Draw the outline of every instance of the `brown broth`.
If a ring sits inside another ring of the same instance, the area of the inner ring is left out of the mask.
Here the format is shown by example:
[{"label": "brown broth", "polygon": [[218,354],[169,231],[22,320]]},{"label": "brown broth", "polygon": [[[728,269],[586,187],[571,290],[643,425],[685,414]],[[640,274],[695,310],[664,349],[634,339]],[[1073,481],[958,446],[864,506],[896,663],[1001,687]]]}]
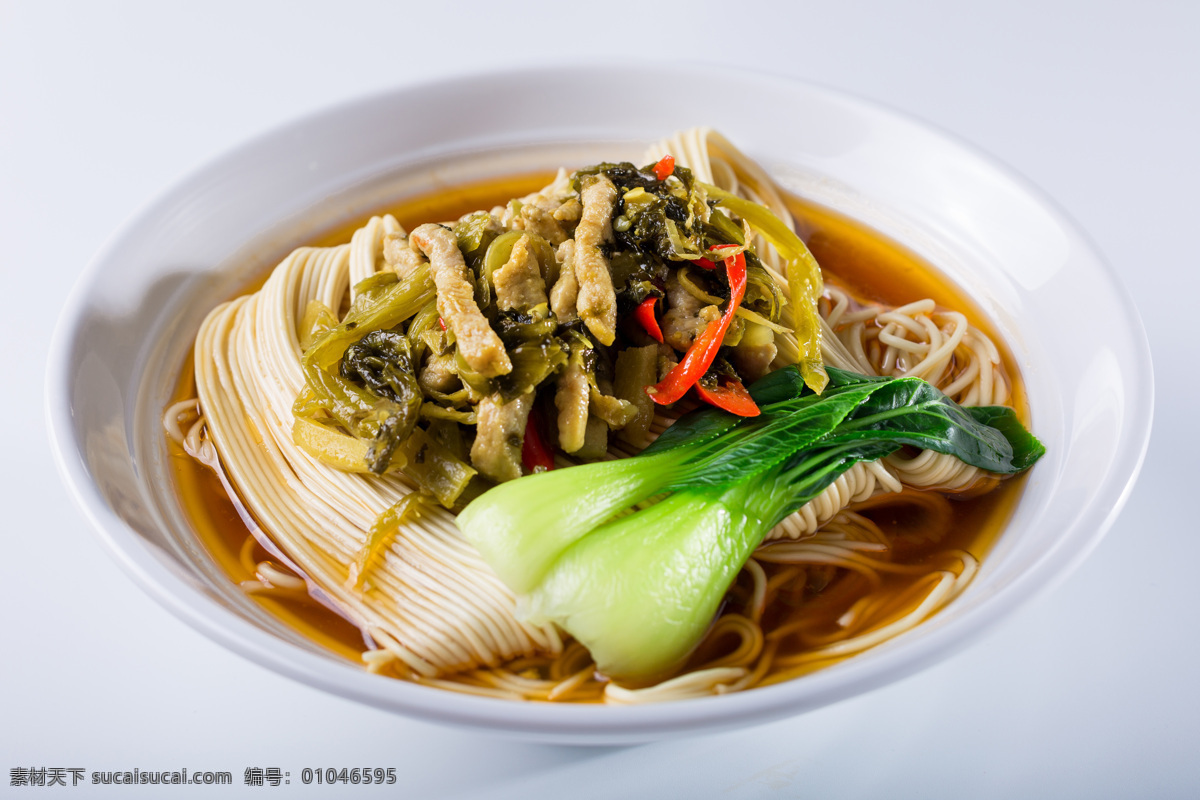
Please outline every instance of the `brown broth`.
[{"label": "brown broth", "polygon": [[857,299],[895,306],[930,298],[940,307],[960,312],[966,316],[970,325],[987,335],[996,345],[1000,353],[1002,370],[1010,380],[1011,394],[1009,401],[1025,424],[1029,423],[1029,412],[1023,387],[1011,353],[991,322],[982,312],[978,305],[934,267],[908,249],[842,214],[797,197],[788,197],[788,205],[795,219],[800,221],[807,235],[807,245],[825,273]]},{"label": "brown broth", "polygon": [[[941,306],[960,311],[998,345],[1012,388],[1012,401],[1024,421],[1029,421],[1024,395],[1011,356],[979,308],[957,288],[916,255],[853,220],[798,198],[790,199],[791,210],[809,234],[809,247],[828,276],[859,298],[896,306],[930,296]],[[251,535],[217,475],[170,442],[171,465],[180,499],[200,541],[225,573],[236,583],[258,577],[242,563],[241,550]],[[962,549],[982,560],[1010,518],[1024,482],[1020,477],[1002,482],[998,489],[975,497],[952,500],[950,530],[943,541],[927,545],[911,544],[894,547],[893,563],[929,564],[947,550]],[[445,221],[537,190],[548,182],[548,175],[541,174],[493,180],[409,200],[388,209],[408,230],[425,221]],[[363,633],[353,624],[310,598],[286,599],[253,594],[254,599],[279,619],[311,640],[359,665],[364,647]],[[777,602],[762,619],[765,632],[793,620],[797,614],[817,614],[813,629],[831,628],[859,590],[854,574],[833,580],[824,593]],[[919,528],[921,511],[910,505],[884,506],[861,513],[902,543],[919,537],[909,535]],[[361,220],[332,228],[308,241],[309,246],[328,246],[348,242]],[[196,396],[190,354],[175,394],[176,401]],[[899,595],[912,582],[910,577],[888,575],[883,586]],[[271,557],[257,542],[252,549],[254,564]],[[248,293],[262,284],[264,276],[246,288]],[[780,656],[789,652],[787,645],[780,647]],[[768,575],[779,569],[767,564]]]}]

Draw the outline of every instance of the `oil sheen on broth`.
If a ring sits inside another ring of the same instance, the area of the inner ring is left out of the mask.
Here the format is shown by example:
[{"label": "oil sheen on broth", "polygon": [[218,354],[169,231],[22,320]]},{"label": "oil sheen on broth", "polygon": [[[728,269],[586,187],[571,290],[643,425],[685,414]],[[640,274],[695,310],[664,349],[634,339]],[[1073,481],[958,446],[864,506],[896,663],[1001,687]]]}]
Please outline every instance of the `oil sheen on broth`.
[{"label": "oil sheen on broth", "polygon": [[[1000,347],[1003,367],[1012,388],[1011,402],[1027,424],[1029,418],[1023,390],[1008,350],[976,305],[920,258],[855,221],[798,198],[789,198],[789,205],[824,273],[860,299],[895,306],[929,297],[940,306],[960,311]],[[924,564],[948,550],[965,550],[977,558],[985,556],[1010,517],[1024,483],[1023,476],[1001,482],[998,489],[973,497],[951,498],[948,535],[934,544],[923,540],[924,510],[910,503],[888,503],[885,498],[875,507],[861,512],[893,540],[893,564]],[[168,441],[179,498],[201,542],[234,583],[258,579],[252,565],[272,557],[253,537],[218,476]],[[851,572],[833,578],[817,569],[809,575],[803,593],[780,595],[761,620],[764,633],[806,619],[808,631],[834,633],[838,620],[867,586],[863,578]],[[385,208],[408,230],[423,222],[450,219],[536,191],[548,182],[551,175],[537,174],[444,189]],[[365,640],[359,628],[310,596],[266,593],[251,594],[266,610],[310,640],[359,665]],[[316,236],[308,245],[331,246],[348,241],[362,220],[356,220]],[[899,600],[916,579],[902,574],[886,574],[883,587]],[[195,396],[190,352],[174,396],[176,400]],[[709,661],[720,655],[721,640],[708,641],[692,662]],[[730,591],[731,598],[744,593],[743,575]],[[769,578],[787,566],[764,564]],[[264,275],[247,287],[247,293],[260,286]],[[832,658],[813,666],[813,670],[835,662]]]}]

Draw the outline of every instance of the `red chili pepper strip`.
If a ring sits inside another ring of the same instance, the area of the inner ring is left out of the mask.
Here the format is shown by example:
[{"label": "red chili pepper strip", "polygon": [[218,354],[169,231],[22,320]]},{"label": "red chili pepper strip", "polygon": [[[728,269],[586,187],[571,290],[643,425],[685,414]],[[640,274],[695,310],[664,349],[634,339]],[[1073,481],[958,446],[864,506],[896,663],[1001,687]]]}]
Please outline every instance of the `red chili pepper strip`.
[{"label": "red chili pepper strip", "polygon": [[715,389],[706,389],[702,384],[697,383],[695,388],[699,397],[705,402],[739,416],[746,417],[752,417],[760,415],[761,411],[741,382],[733,378],[722,375]]},{"label": "red chili pepper strip", "polygon": [[665,155],[660,161],[655,164],[654,169],[654,173],[659,181],[663,181],[674,172],[675,160],[672,155]]},{"label": "red chili pepper strip", "polygon": [[553,454],[542,435],[540,421],[540,414],[533,408],[528,418],[522,446],[522,461],[526,474],[548,471],[554,469],[554,459]]},{"label": "red chili pepper strip", "polygon": [[447,330],[447,326],[444,319],[440,315],[437,321],[439,326],[443,331]]},{"label": "red chili pepper strip", "polygon": [[634,313],[635,317],[647,334],[659,342],[664,342],[662,331],[655,316],[655,305],[658,298],[650,296],[640,303]]},{"label": "red chili pepper strip", "polygon": [[709,323],[705,330],[697,337],[680,362],[657,385],[646,388],[647,393],[655,403],[666,405],[676,402],[705,374],[715,358],[734,315],[744,296],[746,285],[746,268],[743,253],[738,253],[724,260],[731,289],[731,297],[728,307],[720,319]]},{"label": "red chili pepper strip", "polygon": [[706,258],[700,257],[691,261],[691,263],[704,269],[711,270],[716,268],[717,264]]}]

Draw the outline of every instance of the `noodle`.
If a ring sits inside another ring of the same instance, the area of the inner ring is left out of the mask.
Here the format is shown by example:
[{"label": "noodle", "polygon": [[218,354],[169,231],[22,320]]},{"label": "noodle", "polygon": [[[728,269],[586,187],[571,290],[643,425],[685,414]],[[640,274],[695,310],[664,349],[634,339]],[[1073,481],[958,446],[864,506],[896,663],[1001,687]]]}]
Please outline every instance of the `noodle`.
[{"label": "noodle", "polygon": [[[967,492],[991,486],[990,477],[952,457],[926,451],[897,453],[879,461],[855,464],[814,499],[773,529],[730,591],[729,602],[681,675],[649,687],[622,687],[597,675],[587,650],[550,625],[534,626],[519,619],[512,594],[460,534],[449,511],[429,504],[377,546],[366,581],[353,565],[370,544],[368,532],[378,516],[418,490],[402,472],[379,476],[340,471],[311,456],[294,442],[292,405],[305,386],[301,322],[313,302],[336,312],[356,297],[358,283],[387,270],[384,250],[389,237],[408,235],[395,217],[375,216],[343,246],[297,249],[279,265],[259,291],[224,304],[210,314],[197,334],[194,362],[196,396],[168,407],[162,421],[170,440],[226,478],[260,527],[261,539],[248,536],[239,554],[246,592],[295,602],[316,599],[359,626],[369,647],[361,656],[366,670],[444,689],[503,699],[644,703],[731,692],[788,679],[898,635],[925,620],[961,592],[978,566],[974,556],[957,550],[918,565],[892,563],[894,549],[933,546],[947,537],[953,515],[944,497],[915,489]],[[1006,404],[1012,394],[996,345],[961,313],[941,309],[930,299],[895,307],[858,301],[842,288],[828,284],[821,304],[822,356],[832,366],[873,375],[912,375],[926,379],[963,405]],[[651,160],[670,153],[700,179],[761,204],[790,224],[789,206],[766,173],[710,129],[692,129],[651,147]],[[888,535],[865,514],[885,507],[921,513],[928,525],[920,536]],[[787,298],[786,262],[761,235],[750,242]],[[782,325],[775,325],[776,368],[797,359],[798,346],[784,305]],[[647,436],[652,440],[690,407],[683,401],[670,410],[657,408]],[[811,608],[811,616],[778,625],[779,607]],[[607,458],[632,456],[639,448],[614,439]],[[898,595],[892,584],[897,575],[910,580]],[[565,187],[565,172],[547,192]],[[273,556],[256,558],[259,543]],[[559,452],[560,467],[576,462]]]}]

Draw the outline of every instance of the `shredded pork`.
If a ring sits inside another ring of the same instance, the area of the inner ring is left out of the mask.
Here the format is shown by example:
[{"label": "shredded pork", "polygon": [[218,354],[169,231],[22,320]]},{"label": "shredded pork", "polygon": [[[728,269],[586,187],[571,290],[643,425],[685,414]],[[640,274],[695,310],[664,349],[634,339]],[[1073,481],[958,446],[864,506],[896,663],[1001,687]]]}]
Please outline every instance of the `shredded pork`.
[{"label": "shredded pork", "polygon": [[584,369],[573,359],[558,377],[556,389],[555,404],[559,412],[558,419],[559,446],[565,453],[575,453],[584,445],[587,425],[590,395],[590,386]]},{"label": "shredded pork", "polygon": [[519,309],[524,310],[547,302],[545,283],[542,277],[538,261],[533,251],[531,237],[527,234],[521,236],[514,245],[509,258],[503,266],[495,270],[493,277],[498,305],[501,310]]},{"label": "shredded pork", "polygon": [[528,392],[505,404],[499,395],[491,395],[483,399],[477,410],[477,434],[470,453],[472,465],[487,477],[499,482],[516,479],[522,475],[522,450],[525,430],[534,397],[533,392]]},{"label": "shredded pork", "polygon": [[666,288],[668,308],[662,319],[660,326],[666,343],[676,350],[685,351],[689,348],[695,339],[707,326],[710,321],[720,318],[720,309],[714,305],[707,305],[688,292],[673,274],[668,277]]},{"label": "shredded pork", "polygon": [[522,198],[519,212],[512,217],[512,227],[539,235],[556,247],[570,237],[570,226],[579,219],[578,209],[579,203],[574,198],[570,183],[570,175],[564,170],[560,170],[554,182],[539,192]]},{"label": "shredded pork", "polygon": [[392,233],[385,236],[383,243],[384,260],[391,270],[402,277],[406,277],[427,260],[424,257],[409,238],[401,233]]},{"label": "shredded pork", "polygon": [[576,306],[579,316],[598,341],[605,345],[611,345],[615,339],[616,321],[616,298],[608,260],[600,246],[612,240],[611,216],[619,193],[612,181],[602,175],[584,177],[581,184],[582,214],[575,232],[575,248],[574,273],[579,286]]},{"label": "shredded pork", "polygon": [[468,270],[453,232],[445,227],[434,224],[424,224],[415,229],[410,237],[429,259],[437,292],[437,306],[439,314],[455,336],[459,351],[472,369],[487,378],[510,373],[512,364],[498,335],[494,332],[476,304]]},{"label": "shredded pork", "polygon": [[578,286],[574,271],[574,260],[575,244],[574,240],[568,240],[558,247],[556,254],[560,269],[559,277],[550,291],[549,301],[551,310],[560,324],[564,324],[577,314],[576,305]]}]

